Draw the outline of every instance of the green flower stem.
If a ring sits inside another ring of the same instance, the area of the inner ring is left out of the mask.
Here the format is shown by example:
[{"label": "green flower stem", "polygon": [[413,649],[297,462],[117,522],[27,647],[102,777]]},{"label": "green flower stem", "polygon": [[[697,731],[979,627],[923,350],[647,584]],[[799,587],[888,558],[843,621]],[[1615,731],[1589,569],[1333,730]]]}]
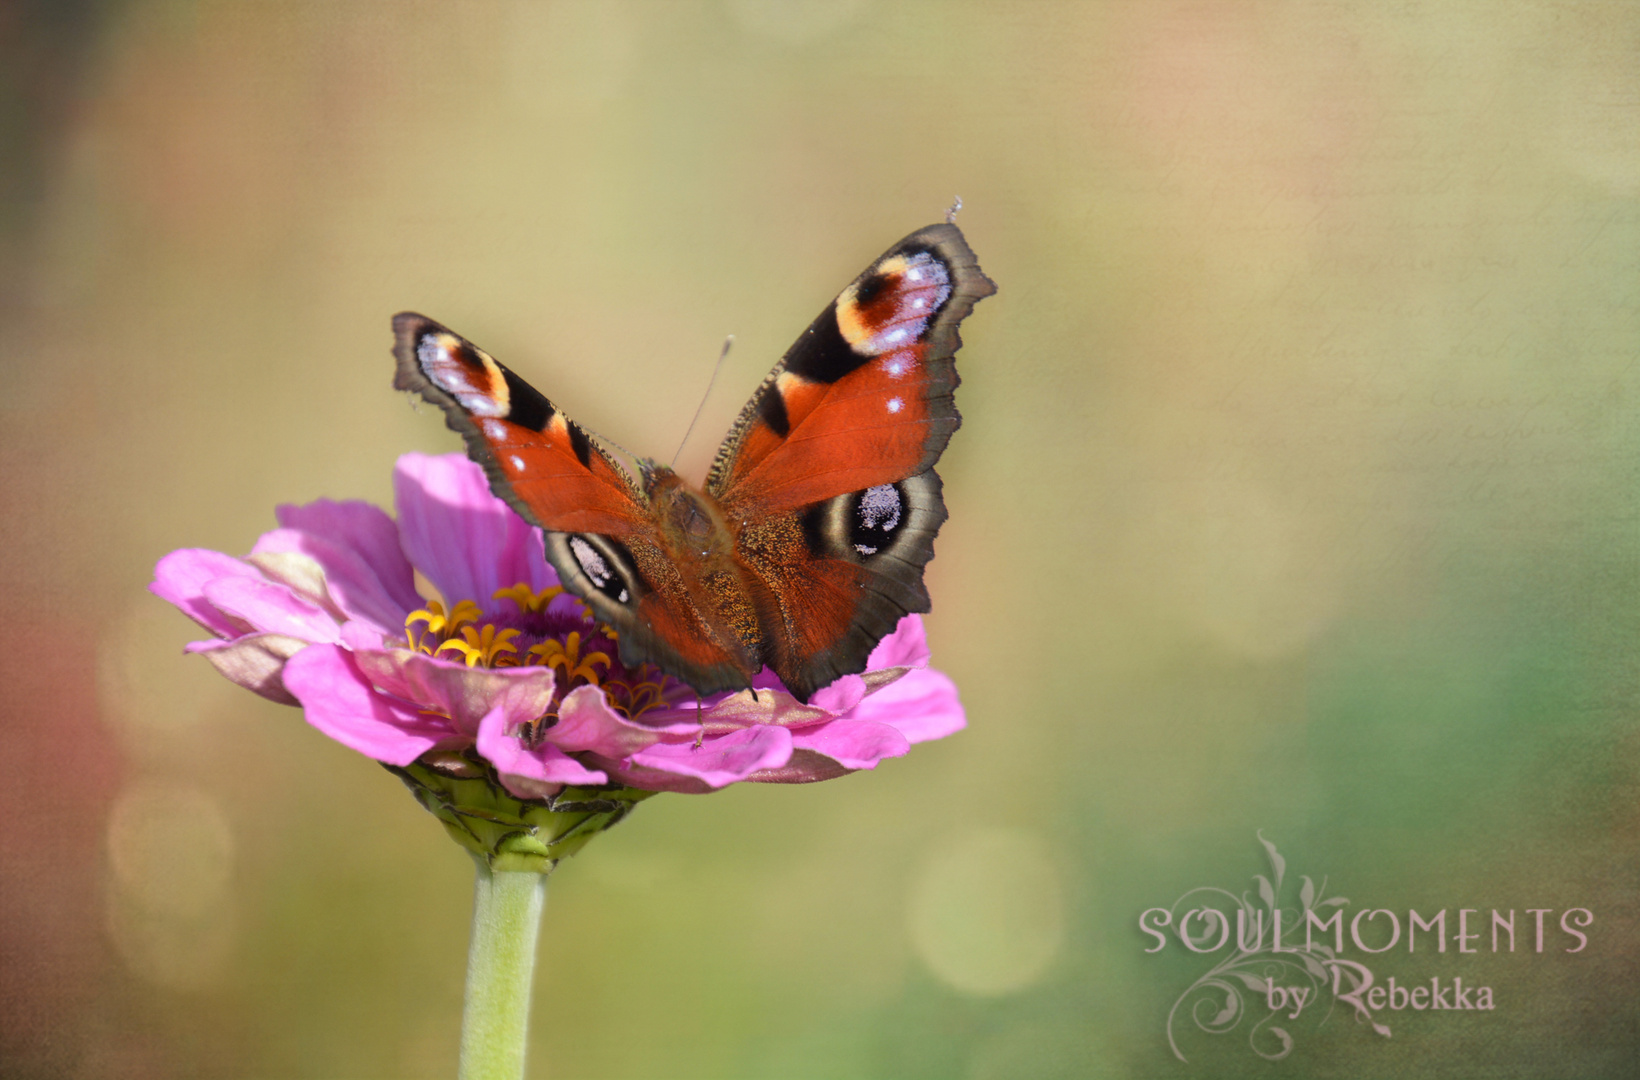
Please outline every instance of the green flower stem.
[{"label": "green flower stem", "polygon": [[594,788],[566,787],[543,799],[523,799],[509,793],[489,764],[470,747],[459,753],[433,752],[406,766],[387,766],[441,822],[449,836],[473,855],[477,871],[459,1066],[459,1080],[519,1080],[523,1077],[532,978],[547,876],[559,861],[577,852],[595,836],[625,818],[636,805],[656,792],[606,785]]},{"label": "green flower stem", "polygon": [[546,890],[546,874],[530,871],[492,871],[485,858],[474,858],[477,869],[459,1064],[459,1080],[520,1080],[524,1075],[530,1001],[537,943]]}]

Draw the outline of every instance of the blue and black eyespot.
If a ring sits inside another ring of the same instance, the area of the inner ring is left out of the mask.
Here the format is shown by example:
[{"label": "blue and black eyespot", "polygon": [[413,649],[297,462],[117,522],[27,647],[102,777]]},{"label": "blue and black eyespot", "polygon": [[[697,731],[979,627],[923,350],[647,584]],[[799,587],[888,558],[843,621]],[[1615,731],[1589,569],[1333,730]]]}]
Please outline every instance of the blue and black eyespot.
[{"label": "blue and black eyespot", "polygon": [[906,494],[899,484],[884,484],[853,493],[849,498],[844,519],[849,531],[848,541],[855,551],[863,557],[869,557],[890,546],[908,519]]},{"label": "blue and black eyespot", "polygon": [[591,585],[598,593],[622,607],[633,606],[636,594],[630,554],[624,546],[612,538],[591,534],[549,534],[549,552],[557,557],[552,560],[566,577],[578,577]]}]

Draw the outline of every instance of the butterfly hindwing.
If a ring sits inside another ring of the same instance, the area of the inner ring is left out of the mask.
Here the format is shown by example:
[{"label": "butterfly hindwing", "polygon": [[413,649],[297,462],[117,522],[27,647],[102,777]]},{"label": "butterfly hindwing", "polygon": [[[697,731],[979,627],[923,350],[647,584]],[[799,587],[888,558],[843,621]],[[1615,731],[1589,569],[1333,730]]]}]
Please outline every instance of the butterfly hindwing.
[{"label": "butterfly hindwing", "polygon": [[[742,530],[739,555],[757,594],[763,599],[767,663],[800,698],[844,675],[862,671],[875,644],[894,629],[904,613],[929,611],[930,603],[923,581],[923,568],[932,557],[934,536],[946,517],[937,472],[929,469],[905,480],[835,497],[808,508],[774,516]],[[771,538],[796,536],[797,542],[770,542]]]}]

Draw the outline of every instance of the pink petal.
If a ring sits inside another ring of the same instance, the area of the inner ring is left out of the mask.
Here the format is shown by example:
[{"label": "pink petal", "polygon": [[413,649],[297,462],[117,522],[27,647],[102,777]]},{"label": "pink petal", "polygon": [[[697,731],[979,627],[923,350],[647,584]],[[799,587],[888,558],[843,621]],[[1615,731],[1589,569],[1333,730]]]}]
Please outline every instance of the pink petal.
[{"label": "pink petal", "polygon": [[[526,747],[521,739],[509,733],[504,710],[497,708],[486,715],[480,723],[477,739],[478,752],[493,764],[500,774],[505,785],[509,775],[542,784],[602,784],[608,780],[605,773],[587,768],[550,743],[544,743],[532,749]],[[519,785],[531,794],[539,789],[528,785]]]},{"label": "pink petal", "polygon": [[253,577],[226,577],[207,582],[203,589],[206,600],[225,614],[243,619],[257,630],[285,635],[311,642],[332,643],[339,640],[339,627],[335,618],[318,605],[298,595],[285,585],[269,581],[259,575]]},{"label": "pink petal", "polygon": [[771,725],[758,725],[706,740],[698,747],[692,742],[657,744],[632,755],[629,760],[633,765],[699,780],[714,789],[744,779],[762,769],[777,768],[787,763],[792,751],[792,737],[787,728]]},{"label": "pink petal", "polygon": [[[575,752],[593,752],[609,758],[622,758],[661,741],[665,737],[693,740],[700,731],[700,725],[691,716],[669,711],[662,722],[648,723],[626,719],[611,708],[603,691],[593,686],[582,686],[571,691],[560,704],[558,711],[559,721],[545,733],[549,742],[565,750]],[[656,714],[645,714],[646,719]]]},{"label": "pink petal", "polygon": [[902,618],[894,631],[879,641],[868,658],[867,671],[873,671],[900,667],[926,668],[931,658],[921,617],[916,614],[907,614]]},{"label": "pink petal", "polygon": [[151,592],[174,605],[205,628],[223,637],[236,637],[250,629],[246,623],[223,613],[205,598],[205,585],[226,578],[261,578],[259,572],[240,560],[221,553],[204,549],[181,549],[165,555],[155,567],[155,580],[148,586]]},{"label": "pink petal", "polygon": [[237,684],[281,704],[298,705],[298,701],[284,686],[280,676],[287,661],[307,645],[306,641],[282,635],[267,633],[249,635],[229,641],[192,642],[185,651],[204,656],[221,674]]},{"label": "pink petal", "polygon": [[965,714],[954,683],[943,673],[932,669],[910,671],[902,678],[868,696],[848,714],[848,719],[872,721],[897,728],[912,744],[948,736],[966,726]]},{"label": "pink petal", "polygon": [[[356,620],[350,620],[342,625],[340,632],[341,644],[352,652],[379,652],[387,648],[388,637],[382,630],[374,625]],[[396,636],[400,648],[404,643],[404,635],[401,633]]]},{"label": "pink petal", "polygon": [[910,750],[910,742],[899,730],[886,724],[862,720],[839,719],[793,733],[793,746],[826,756],[849,769],[872,769],[882,758],[903,756]]},{"label": "pink petal", "polygon": [[255,568],[266,581],[286,587],[297,596],[324,610],[335,622],[340,623],[347,618],[331,597],[326,583],[324,569],[315,559],[298,551],[254,551],[243,560]]},{"label": "pink petal", "polygon": [[[285,555],[296,554],[312,560],[322,571],[325,596],[342,616],[341,620],[362,619],[385,630],[401,628],[406,614],[424,604],[418,596],[409,608],[393,598],[372,570],[358,554],[339,544],[300,530],[280,528],[261,535],[253,549],[252,556]],[[319,603],[321,597],[310,597]]]},{"label": "pink petal", "polygon": [[408,702],[395,700],[376,692],[348,652],[334,645],[314,645],[302,650],[286,664],[283,675],[285,686],[302,704],[308,722],[329,737],[372,758],[393,765],[407,765],[432,748],[460,743],[451,724],[445,718],[426,715]]},{"label": "pink petal", "polygon": [[[902,617],[895,630],[877,644],[868,658],[866,670],[862,674],[846,675],[812,693],[807,704],[831,715],[841,715],[849,712],[867,695],[902,677],[907,670],[926,667],[930,659],[923,623],[919,615],[909,614]],[[752,682],[760,690],[770,686],[785,694],[785,688],[769,669],[764,669]]]},{"label": "pink petal", "polygon": [[461,455],[405,454],[399,459],[395,474],[399,528],[404,552],[442,594],[447,606],[469,598],[485,607],[497,590],[524,581],[537,591],[558,581],[547,567],[539,534],[491,493],[482,469]]},{"label": "pink petal", "polygon": [[486,669],[399,648],[354,654],[360,670],[383,692],[448,714],[455,729],[469,736],[476,736],[482,719],[495,708],[504,710],[508,731],[545,713],[551,706],[555,683],[554,669],[538,666]]},{"label": "pink petal", "polygon": [[798,702],[785,688],[764,688],[716,695],[703,700],[700,708],[690,699],[645,713],[640,719],[649,727],[666,727],[672,724],[683,724],[692,735],[703,724],[709,737],[758,724],[775,724],[788,727],[808,725],[829,718],[827,710]]},{"label": "pink petal", "polygon": [[847,712],[860,702],[866,695],[867,683],[859,674],[841,676],[832,683],[817,690],[810,696],[809,704],[818,707],[831,715],[839,715]]},{"label": "pink petal", "polygon": [[[284,528],[299,530],[349,551],[365,566],[400,618],[424,604],[414,586],[412,567],[400,546],[398,526],[385,511],[366,502],[355,500],[337,502],[323,499],[301,506],[284,505],[277,508],[277,518]],[[330,575],[331,567],[320,559]]]}]

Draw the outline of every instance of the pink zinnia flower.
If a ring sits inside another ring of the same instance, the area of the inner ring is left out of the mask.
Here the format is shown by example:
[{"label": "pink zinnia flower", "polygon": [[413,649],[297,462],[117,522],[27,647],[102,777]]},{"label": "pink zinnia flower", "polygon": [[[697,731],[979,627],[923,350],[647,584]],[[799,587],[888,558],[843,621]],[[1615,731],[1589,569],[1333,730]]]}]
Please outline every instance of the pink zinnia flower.
[{"label": "pink zinnia flower", "polygon": [[[509,793],[524,799],[550,798],[567,785],[617,784],[648,791],[704,792],[738,781],[796,783],[827,779],[906,753],[911,744],[948,735],[966,724],[955,686],[931,668],[921,620],[910,614],[872,652],[866,673],[842,677],[801,704],[766,670],[749,690],[702,697],[651,665],[623,666],[611,630],[594,624],[582,602],[563,591],[543,554],[541,536],[491,493],[481,470],[461,455],[409,455],[400,458],[395,473],[398,521],[367,503],[327,501],[278,508],[279,529],[264,534],[243,560],[200,548],[179,550],[160,560],[151,589],[216,635],[190,646],[232,680],[273,700],[301,706],[313,727],[384,764],[403,768],[432,752],[475,752],[491,764]],[[440,595],[426,598],[417,591],[416,572]]]}]

